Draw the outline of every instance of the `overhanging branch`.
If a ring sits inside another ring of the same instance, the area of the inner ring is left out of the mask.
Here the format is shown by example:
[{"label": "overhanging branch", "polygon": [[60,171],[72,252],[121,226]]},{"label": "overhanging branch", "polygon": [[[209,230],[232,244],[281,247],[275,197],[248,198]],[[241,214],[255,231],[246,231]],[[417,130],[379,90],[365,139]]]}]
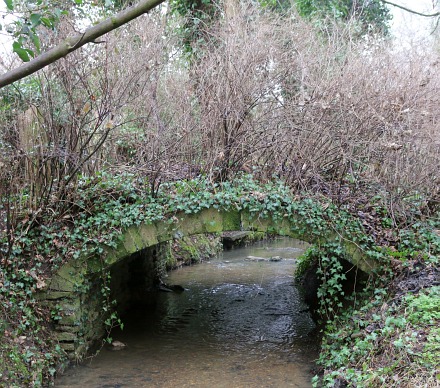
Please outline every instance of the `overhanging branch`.
[{"label": "overhanging branch", "polygon": [[60,44],[17,68],[0,75],[0,88],[1,88],[32,74],[41,69],[83,46],[88,43],[94,42],[98,38],[107,33],[125,24],[151,10],[163,2],[165,0],[141,0],[135,5],[126,9],[94,26],[90,27],[83,32],[67,38]]},{"label": "overhanging branch", "polygon": [[440,12],[437,12],[430,14],[421,13],[405,7],[401,5],[385,0],[380,0],[382,3],[390,5],[396,7],[405,11],[419,16],[426,17],[436,17],[440,16]]}]

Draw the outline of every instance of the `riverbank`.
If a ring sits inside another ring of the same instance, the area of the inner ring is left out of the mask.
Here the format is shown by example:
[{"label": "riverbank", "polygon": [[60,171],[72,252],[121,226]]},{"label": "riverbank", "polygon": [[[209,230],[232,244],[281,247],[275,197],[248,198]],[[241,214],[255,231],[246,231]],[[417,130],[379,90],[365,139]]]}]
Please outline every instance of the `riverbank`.
[{"label": "riverbank", "polygon": [[440,272],[437,264],[414,258],[403,262],[393,262],[392,273],[378,285],[363,292],[357,301],[352,297],[351,304],[325,323],[320,355],[318,359],[319,371],[314,380],[314,387],[383,387],[396,386],[409,388],[418,387],[438,387],[440,382],[440,339],[439,335],[440,311]]},{"label": "riverbank", "polygon": [[[23,216],[15,231],[13,245],[8,240],[2,240],[2,252],[10,253],[2,261],[0,276],[2,321],[0,382],[8,386],[42,386],[50,384],[53,377],[66,361],[65,355],[53,337],[51,329],[64,312],[42,305],[37,295],[46,288],[48,279],[65,262],[76,259],[82,254],[99,254],[102,244],[114,244],[121,231],[143,220],[171,220],[177,211],[192,215],[205,208],[228,209],[245,208],[263,220],[270,216],[281,221],[295,216],[294,228],[299,234],[311,231],[319,237],[331,232],[333,241],[318,240],[312,257],[318,264],[319,286],[318,290],[319,312],[326,325],[319,364],[322,368],[314,384],[331,387],[337,384],[357,384],[361,386],[379,386],[397,380],[404,384],[415,383],[407,373],[416,369],[427,385],[439,379],[433,371],[439,354],[437,345],[439,317],[436,301],[440,247],[440,238],[435,231],[438,226],[434,221],[421,221],[399,229],[393,228],[386,210],[378,204],[367,203],[337,207],[329,197],[293,197],[289,188],[278,182],[262,184],[247,176],[217,185],[202,179],[167,184],[153,196],[137,181],[128,176],[116,178],[102,176],[93,180],[84,180],[72,199],[73,206],[69,214],[28,214]],[[343,287],[347,272],[341,262],[350,254],[344,248],[347,239],[362,251],[365,256],[380,263],[373,276],[368,276],[364,288],[348,294]],[[409,284],[418,276],[422,280],[419,288],[398,292],[400,284]],[[385,357],[391,350],[402,357],[395,359]],[[115,317],[109,325],[120,324]],[[427,358],[416,356],[423,351]]]},{"label": "riverbank", "polygon": [[[380,256],[381,266],[377,268],[373,278],[360,277],[353,269],[344,265],[337,247],[312,248],[305,254],[299,264],[298,281],[318,282],[315,304],[317,315],[323,326],[320,356],[317,361],[318,369],[313,381],[314,387],[383,387],[396,386],[408,388],[419,387],[438,387],[440,383],[440,331],[440,236],[438,218],[412,224],[405,228],[390,230],[384,227],[386,220],[382,217],[375,217],[365,212],[362,216],[369,230],[375,233],[377,244],[373,249]],[[315,279],[310,279],[310,268],[318,274]],[[344,281],[348,287],[341,286]]]}]

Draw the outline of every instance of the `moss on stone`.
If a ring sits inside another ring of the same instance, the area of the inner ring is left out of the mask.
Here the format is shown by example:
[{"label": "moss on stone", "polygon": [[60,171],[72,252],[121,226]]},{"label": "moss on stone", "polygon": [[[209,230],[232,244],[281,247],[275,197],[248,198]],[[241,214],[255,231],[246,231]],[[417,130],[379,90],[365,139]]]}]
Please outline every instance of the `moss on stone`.
[{"label": "moss on stone", "polygon": [[[274,218],[270,217],[263,218],[245,211],[232,210],[228,211],[219,211],[215,209],[205,209],[196,214],[179,213],[168,219],[154,224],[148,223],[128,228],[119,237],[116,248],[102,246],[103,255],[92,254],[65,265],[52,278],[47,295],[48,302],[57,303],[66,293],[74,296],[83,295],[81,301],[82,305],[72,309],[67,308],[59,324],[69,326],[73,326],[79,324],[83,326],[77,338],[85,340],[87,348],[89,341],[84,334],[102,333],[101,311],[102,301],[100,291],[96,292],[96,301],[91,296],[85,297],[89,286],[94,289],[90,282],[92,277],[98,278],[114,264],[148,247],[159,246],[154,271],[156,276],[160,276],[167,270],[183,265],[201,261],[214,255],[222,249],[219,234],[224,231],[248,230],[253,232],[247,237],[247,241],[254,241],[263,238],[267,233],[290,236],[312,243],[328,241],[341,238],[328,231],[318,234],[312,232],[312,226],[303,224],[295,216]],[[342,241],[345,250],[359,268],[367,272],[371,271],[372,262],[366,260],[363,253],[353,244]],[[297,276],[315,264],[310,257],[307,261],[302,261],[297,271]],[[101,326],[93,329],[89,324]],[[208,231],[215,233],[205,235]],[[92,310],[100,311],[93,314]],[[77,349],[75,358],[79,355]]]},{"label": "moss on stone", "polygon": [[60,332],[56,332],[56,337],[59,342],[74,342],[77,338],[77,337],[76,333],[66,332],[68,331],[64,331]]},{"label": "moss on stone", "polygon": [[143,248],[148,247],[155,245],[159,242],[158,239],[159,234],[160,236],[160,231],[157,229],[155,225],[150,225],[142,224],[137,227],[137,229],[143,244]]},{"label": "moss on stone", "polygon": [[123,244],[126,250],[127,254],[132,254],[138,251],[139,249],[136,243],[136,239],[134,238],[134,234],[130,233],[132,228],[128,228],[123,235]]},{"label": "moss on stone", "polygon": [[214,209],[208,209],[201,212],[199,216],[202,216],[204,220],[205,232],[208,233],[219,233],[223,231],[223,219],[222,214],[218,211]]},{"label": "moss on stone", "polygon": [[239,211],[229,211],[223,213],[223,230],[226,231],[237,230],[241,230],[242,228],[241,215]]},{"label": "moss on stone", "polygon": [[[155,239],[159,243],[171,240],[172,239],[174,234],[175,234],[176,227],[174,223],[170,220],[166,220],[166,221],[156,223],[155,226],[156,232]],[[153,233],[153,231],[150,232]]]},{"label": "moss on stone", "polygon": [[[107,265],[110,266],[114,264],[120,260],[120,259],[129,255],[123,243],[121,241],[116,248],[105,247],[103,256]],[[99,271],[102,267],[99,263],[99,258],[94,258],[95,263],[93,263],[91,259],[89,267],[90,272],[95,272]]]},{"label": "moss on stone", "polygon": [[366,273],[371,273],[378,265],[378,263],[371,259],[368,259],[365,254],[361,251],[357,245],[351,242],[345,241],[341,244],[343,244],[348,257],[353,265],[357,266],[358,268]]},{"label": "moss on stone", "polygon": [[301,281],[305,273],[312,268],[316,267],[317,263],[317,255],[316,248],[317,247],[313,246],[309,248],[298,258],[297,265],[295,272],[295,281]]},{"label": "moss on stone", "polygon": [[200,262],[215,255],[221,251],[222,247],[220,241],[220,236],[216,234],[204,235],[205,234],[200,234],[173,240],[169,244],[165,259],[166,269],[169,270],[184,265]]},{"label": "moss on stone", "polygon": [[81,273],[78,273],[77,269],[73,265],[72,263],[68,263],[62,267],[52,278],[49,283],[49,290],[63,291],[70,292],[74,291],[77,283],[80,277]]}]

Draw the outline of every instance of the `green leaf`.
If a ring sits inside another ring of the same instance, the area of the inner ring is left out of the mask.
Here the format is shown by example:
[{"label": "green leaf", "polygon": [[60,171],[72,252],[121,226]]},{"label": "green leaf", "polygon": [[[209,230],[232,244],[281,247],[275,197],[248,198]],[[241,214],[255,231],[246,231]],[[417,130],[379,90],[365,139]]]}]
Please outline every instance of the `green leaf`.
[{"label": "green leaf", "polygon": [[30,20],[32,24],[33,27],[35,27],[41,24],[41,15],[39,14],[31,14],[30,16]]},{"label": "green leaf", "polygon": [[13,45],[13,52],[17,53],[21,60],[25,62],[28,62],[30,59],[29,55],[28,50],[24,49],[19,42],[14,42]]},{"label": "green leaf", "polygon": [[5,3],[8,9],[12,11],[14,9],[13,5],[13,1],[11,0],[4,0]]},{"label": "green leaf", "polygon": [[36,34],[32,33],[30,33],[30,36],[35,47],[38,54],[40,51],[40,42],[39,38]]},{"label": "green leaf", "polygon": [[41,22],[45,27],[49,28],[53,28],[54,24],[53,23],[49,18],[45,17],[41,17]]}]

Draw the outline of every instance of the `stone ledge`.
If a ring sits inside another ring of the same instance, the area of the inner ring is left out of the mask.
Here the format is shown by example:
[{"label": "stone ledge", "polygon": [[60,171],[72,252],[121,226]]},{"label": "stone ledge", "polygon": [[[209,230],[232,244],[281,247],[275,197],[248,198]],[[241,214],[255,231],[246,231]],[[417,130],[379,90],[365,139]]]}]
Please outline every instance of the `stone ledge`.
[{"label": "stone ledge", "polygon": [[221,236],[224,243],[225,242],[233,242],[244,239],[245,238],[250,235],[251,232],[249,231],[225,231],[227,232],[223,232]]}]

